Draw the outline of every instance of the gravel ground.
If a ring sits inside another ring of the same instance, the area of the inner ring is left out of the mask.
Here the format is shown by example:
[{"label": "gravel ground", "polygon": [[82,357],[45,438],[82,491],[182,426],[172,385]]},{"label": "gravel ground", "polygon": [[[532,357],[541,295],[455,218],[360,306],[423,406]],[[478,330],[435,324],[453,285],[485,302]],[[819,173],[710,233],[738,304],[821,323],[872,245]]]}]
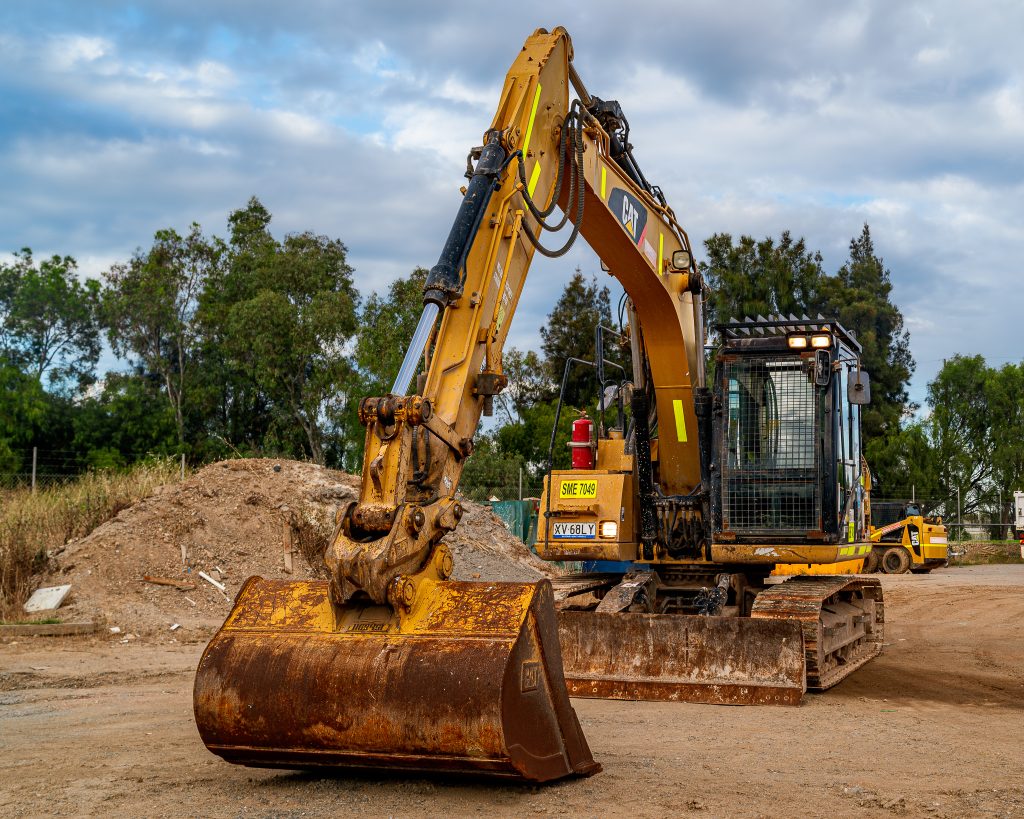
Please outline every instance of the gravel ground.
[{"label": "gravel ground", "polygon": [[591,748],[605,770],[591,778],[538,787],[482,780],[375,775],[326,775],[236,768],[207,753],[197,734],[191,711],[191,680],[202,646],[136,641],[37,638],[0,644],[0,815],[286,817],[570,814],[585,816],[886,816],[939,817],[1024,815],[1024,741],[1024,566],[977,566],[918,576],[883,577],[887,617],[885,654],[824,695],[809,695],[799,708],[713,706],[573,700]]}]

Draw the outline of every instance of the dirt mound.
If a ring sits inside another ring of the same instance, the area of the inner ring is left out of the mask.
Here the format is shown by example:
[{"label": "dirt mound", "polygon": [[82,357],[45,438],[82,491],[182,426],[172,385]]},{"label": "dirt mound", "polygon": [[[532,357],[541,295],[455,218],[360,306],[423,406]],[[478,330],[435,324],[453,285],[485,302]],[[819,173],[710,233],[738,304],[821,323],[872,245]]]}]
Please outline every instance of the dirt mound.
[{"label": "dirt mound", "polygon": [[[220,461],[204,468],[182,483],[163,486],[153,495],[129,507],[82,539],[70,542],[54,555],[56,568],[43,585],[72,583],[72,595],[59,612],[62,619],[96,620],[121,629],[121,637],[164,634],[171,638],[170,626],[180,624],[173,634],[174,640],[204,638],[222,622],[240,585],[251,575],[301,579],[324,576],[319,557],[330,536],[337,507],[358,497],[358,478],[308,463],[262,459]],[[466,512],[457,531],[446,539],[455,556],[455,578],[529,582],[553,573],[486,508],[466,501]],[[295,549],[292,574],[285,573],[284,547],[287,529]],[[183,589],[144,581],[145,575],[195,586]],[[198,574],[203,572],[226,586],[223,592]]]}]

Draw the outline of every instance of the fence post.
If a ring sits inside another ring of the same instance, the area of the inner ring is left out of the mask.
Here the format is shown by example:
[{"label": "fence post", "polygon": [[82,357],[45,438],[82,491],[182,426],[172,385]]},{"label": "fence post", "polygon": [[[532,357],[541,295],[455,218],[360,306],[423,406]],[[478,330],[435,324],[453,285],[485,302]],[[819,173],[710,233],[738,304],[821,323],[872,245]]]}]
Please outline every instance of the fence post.
[{"label": "fence post", "polygon": [[185,476],[185,455],[183,452],[181,456],[180,467],[180,480],[184,482]]},{"label": "fence post", "polygon": [[523,497],[523,491],[522,487],[523,473],[522,466],[519,469],[519,486],[518,484],[519,492],[519,500],[522,501]]},{"label": "fence post", "polygon": [[34,495],[36,491],[37,475],[37,447],[34,446],[32,453],[32,461],[31,484],[31,491]]}]

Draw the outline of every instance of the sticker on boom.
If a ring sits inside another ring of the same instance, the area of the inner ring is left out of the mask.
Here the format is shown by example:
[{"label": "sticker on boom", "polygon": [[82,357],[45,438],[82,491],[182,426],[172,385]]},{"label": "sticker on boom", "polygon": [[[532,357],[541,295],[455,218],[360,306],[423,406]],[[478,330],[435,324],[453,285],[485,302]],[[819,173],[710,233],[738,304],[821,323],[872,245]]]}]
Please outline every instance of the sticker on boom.
[{"label": "sticker on boom", "polygon": [[597,480],[573,480],[571,481],[562,481],[560,488],[559,499],[593,499],[597,497]]}]

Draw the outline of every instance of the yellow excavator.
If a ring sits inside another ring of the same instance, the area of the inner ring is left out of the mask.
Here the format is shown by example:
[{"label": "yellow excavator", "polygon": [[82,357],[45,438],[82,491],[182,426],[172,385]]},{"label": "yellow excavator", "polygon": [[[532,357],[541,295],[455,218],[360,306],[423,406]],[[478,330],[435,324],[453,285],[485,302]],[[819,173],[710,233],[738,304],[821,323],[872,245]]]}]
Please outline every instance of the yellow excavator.
[{"label": "yellow excavator", "polygon": [[[540,782],[598,771],[568,695],[725,702],[796,702],[806,687],[828,687],[879,650],[882,599],[877,581],[853,578],[794,578],[774,587],[765,578],[778,562],[831,563],[868,548],[855,466],[859,461],[857,410],[869,392],[855,340],[834,322],[794,318],[731,322],[717,329],[723,342],[715,390],[705,385],[702,285],[688,239],[659,189],[646,180],[633,155],[627,120],[618,104],[591,96],[573,68],[571,38],[560,28],[530,35],[508,73],[494,120],[469,158],[463,199],[440,257],[426,279],[423,312],[390,394],[362,399],[358,418],[367,428],[360,498],[338,512],[336,531],[325,555],[329,581],[283,581],[250,577],[200,661],[193,694],[199,733],[209,749],[230,762],[265,767],[341,766],[490,774]],[[464,513],[455,491],[479,422],[503,387],[502,350],[534,252],[561,256],[581,234],[628,294],[632,373],[607,386],[617,407],[617,425],[603,425],[577,448],[585,461],[578,470],[550,471],[542,509],[540,550],[550,560],[617,560],[629,569],[530,584],[452,581],[453,558],[442,540]],[[570,236],[557,250],[545,247],[541,234],[566,226]]]}]

